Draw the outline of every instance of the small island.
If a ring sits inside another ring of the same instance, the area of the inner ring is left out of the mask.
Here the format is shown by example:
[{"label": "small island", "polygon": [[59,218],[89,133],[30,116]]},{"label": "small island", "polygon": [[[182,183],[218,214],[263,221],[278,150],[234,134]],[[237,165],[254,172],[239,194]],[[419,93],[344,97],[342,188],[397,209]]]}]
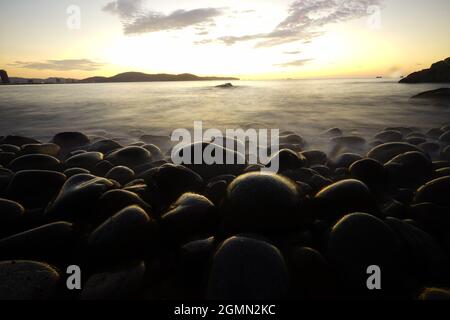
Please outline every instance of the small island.
[{"label": "small island", "polygon": [[97,76],[79,80],[68,78],[59,78],[53,77],[45,79],[39,79],[31,78],[33,79],[13,77],[8,78],[8,82],[2,80],[3,84],[60,84],[83,83],[109,83],[132,82],[159,82],[182,81],[219,81],[240,80],[239,78],[210,76],[203,77],[192,74],[186,73],[174,75],[175,74],[149,74],[138,72],[126,72],[111,77]]}]

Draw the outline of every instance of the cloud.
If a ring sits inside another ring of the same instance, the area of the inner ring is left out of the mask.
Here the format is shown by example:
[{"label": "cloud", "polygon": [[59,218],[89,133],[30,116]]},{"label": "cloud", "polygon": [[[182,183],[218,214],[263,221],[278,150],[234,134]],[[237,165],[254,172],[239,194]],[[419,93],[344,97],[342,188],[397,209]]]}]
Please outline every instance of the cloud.
[{"label": "cloud", "polygon": [[214,18],[223,14],[223,9],[217,8],[200,8],[189,10],[177,10],[167,14],[155,11],[145,10],[142,5],[142,0],[117,0],[109,3],[102,10],[117,15],[121,18],[125,34],[134,34],[149,33],[161,31],[177,30],[192,26],[209,26],[214,25]]},{"label": "cloud", "polygon": [[275,66],[284,67],[298,67],[303,66],[309,62],[313,60],[314,59],[299,59],[301,60],[296,60],[284,63],[279,64],[275,64]]},{"label": "cloud", "polygon": [[302,52],[300,51],[286,51],[282,53],[289,55],[294,55],[299,54]]},{"label": "cloud", "polygon": [[323,27],[330,24],[348,21],[364,17],[369,15],[371,11],[369,9],[382,4],[383,0],[296,0],[289,6],[286,18],[277,25],[271,32],[252,34],[240,36],[226,36],[211,40],[222,42],[228,45],[232,45],[238,42],[254,40],[259,40],[255,47],[271,47],[277,45],[298,41],[309,42],[313,39],[323,34]]},{"label": "cloud", "polygon": [[65,60],[48,60],[41,62],[17,61],[12,64],[14,66],[20,68],[40,70],[46,70],[67,71],[74,70],[89,71],[93,71],[100,68],[105,65],[88,59],[67,59]]}]

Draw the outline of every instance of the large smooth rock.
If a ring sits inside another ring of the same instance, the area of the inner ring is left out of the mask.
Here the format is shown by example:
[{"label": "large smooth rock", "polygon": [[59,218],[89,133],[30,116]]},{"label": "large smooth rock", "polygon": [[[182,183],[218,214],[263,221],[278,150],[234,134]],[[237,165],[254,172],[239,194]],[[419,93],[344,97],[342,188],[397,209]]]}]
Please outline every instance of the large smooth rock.
[{"label": "large smooth rock", "polygon": [[105,154],[107,154],[118,149],[122,148],[124,147],[117,142],[113,140],[108,139],[104,139],[95,142],[90,145],[87,149],[87,151],[92,151],[99,152]]},{"label": "large smooth rock", "polygon": [[216,300],[277,300],[285,298],[288,290],[288,274],[286,265],[283,257],[277,248],[264,241],[249,238],[242,236],[238,236],[227,239],[219,248],[214,256],[207,288],[207,299]]},{"label": "large smooth rock", "polygon": [[195,172],[183,166],[179,166],[171,164],[166,164],[158,168],[151,169],[141,174],[138,178],[143,178],[148,185],[155,185],[161,194],[161,199],[163,203],[170,204],[183,194],[187,192],[200,192],[204,184],[202,177]]},{"label": "large smooth rock", "polygon": [[94,274],[90,276],[84,285],[81,294],[81,300],[106,300],[129,299],[136,295],[144,285],[144,278],[146,270],[145,262],[139,261],[128,265],[116,267],[104,272]]},{"label": "large smooth rock", "polygon": [[373,159],[362,159],[353,163],[349,168],[351,176],[356,179],[361,181],[371,188],[377,187],[383,185],[386,181],[387,176],[383,165],[379,162]]},{"label": "large smooth rock", "polygon": [[141,165],[148,162],[152,162],[151,154],[149,151],[141,147],[135,146],[130,146],[114,151],[107,156],[106,159],[107,160],[116,166],[125,166],[131,168]]},{"label": "large smooth rock", "polygon": [[317,150],[307,150],[300,153],[308,160],[309,165],[313,166],[316,165],[324,165],[326,164],[328,160],[327,155],[323,151]]},{"label": "large smooth rock", "polygon": [[450,207],[450,176],[446,176],[431,181],[422,186],[417,190],[416,195],[414,201],[418,203],[430,202],[441,206]]},{"label": "large smooth rock", "polygon": [[117,213],[107,220],[92,232],[88,239],[88,247],[93,256],[97,258],[123,258],[145,256],[146,254],[145,250],[148,249],[149,241],[150,237],[155,235],[152,229],[155,225],[155,221],[151,218],[148,215],[144,210],[137,206],[130,206]]},{"label": "large smooth rock", "polygon": [[9,135],[11,136],[8,136],[0,138],[0,145],[5,144],[16,145],[14,146],[22,147],[23,145],[30,144],[39,144],[40,142],[34,139],[20,136]]},{"label": "large smooth rock", "polygon": [[117,166],[109,170],[105,176],[106,178],[114,180],[118,182],[122,185],[124,185],[133,180],[134,176],[134,171],[131,169],[127,167],[123,166]]},{"label": "large smooth rock", "polygon": [[64,164],[66,169],[69,168],[83,168],[87,170],[92,171],[99,162],[103,160],[103,154],[99,152],[87,152],[79,154],[78,154],[71,157],[66,160]]},{"label": "large smooth rock", "polygon": [[22,221],[23,215],[25,211],[24,207],[20,204],[16,202],[9,200],[0,198],[0,236],[6,231],[8,233],[9,229],[17,227],[20,223]]},{"label": "large smooth rock", "polygon": [[398,155],[385,164],[385,168],[391,182],[398,186],[406,187],[424,183],[428,179],[430,178],[433,172],[433,168],[431,160],[421,152],[413,151]]},{"label": "large smooth rock", "polygon": [[186,193],[177,200],[161,218],[161,227],[163,235],[169,239],[181,243],[185,243],[195,237],[199,238],[203,237],[212,236],[216,230],[219,222],[219,217],[212,202],[202,195]]},{"label": "large smooth rock", "polygon": [[53,143],[47,143],[43,144],[31,144],[23,145],[21,148],[20,153],[21,155],[32,154],[43,154],[55,157],[58,157],[60,151],[60,147],[57,145]]},{"label": "large smooth rock", "polygon": [[304,167],[308,165],[308,161],[304,156],[293,151],[287,149],[283,149],[278,152],[271,157],[266,167],[274,168],[278,168],[278,172],[282,172],[287,170],[298,169]]},{"label": "large smooth rock", "polygon": [[450,88],[440,88],[438,89],[430,90],[423,92],[420,93],[413,96],[412,99],[421,99],[442,100],[450,100]]},{"label": "large smooth rock", "polygon": [[[326,256],[332,267],[336,271],[338,276],[340,297],[357,299],[366,298],[392,298],[402,291],[402,279],[398,270],[396,257],[399,253],[396,237],[394,233],[384,222],[373,216],[363,213],[354,213],[344,217],[334,225],[328,239],[328,245],[326,251]],[[366,283],[369,276],[367,272],[368,267],[374,265],[379,266],[381,270],[382,290],[368,290]]]},{"label": "large smooth rock", "polygon": [[401,132],[392,130],[387,130],[389,131],[383,131],[377,134],[374,138],[377,140],[379,140],[385,143],[390,142],[398,142],[402,140],[403,139],[403,135]]},{"label": "large smooth rock", "polygon": [[50,201],[55,197],[66,180],[66,176],[61,173],[52,171],[30,170],[25,171],[20,171],[14,174],[6,192],[8,198],[18,202],[28,209],[34,209],[45,208]]},{"label": "large smooth rock", "polygon": [[[244,155],[235,151],[223,147],[213,143],[197,142],[172,151],[172,160],[179,159],[182,165],[196,172],[203,178],[207,180],[215,176],[227,174],[237,175],[241,174],[246,167],[246,160]],[[214,158],[209,162],[205,161],[204,154]],[[201,157],[200,158],[197,164],[195,154]]]},{"label": "large smooth rock", "polygon": [[419,300],[424,301],[450,301],[450,290],[442,288],[425,288],[421,293],[419,297]]},{"label": "large smooth rock", "polygon": [[8,259],[17,258],[41,258],[50,256],[56,256],[59,258],[69,251],[71,243],[74,238],[74,230],[72,224],[64,222],[57,222],[22,232],[0,240],[0,256]]},{"label": "large smooth rock", "polygon": [[300,203],[297,187],[291,180],[278,175],[266,173],[248,173],[238,177],[229,185],[226,200],[226,207],[223,217],[223,226],[226,231],[233,232],[266,232],[279,231],[294,228],[303,222],[305,218],[299,209]]},{"label": "large smooth rock", "polygon": [[14,172],[26,170],[38,170],[59,171],[61,168],[61,164],[59,160],[54,157],[46,155],[40,154],[31,154],[29,155],[24,155],[17,158],[10,162],[7,167]]},{"label": "large smooth rock", "polygon": [[61,148],[65,149],[69,149],[88,145],[90,143],[90,139],[85,135],[83,133],[77,132],[61,132],[63,133],[59,133],[54,136],[51,142],[56,144],[60,146]]},{"label": "large smooth rock", "polygon": [[342,217],[347,214],[355,212],[364,212],[376,215],[378,214],[378,210],[376,206],[375,200],[368,187],[361,181],[353,179],[348,179],[337,182],[321,190],[314,198],[314,202],[316,210],[315,215],[319,218],[334,221]]},{"label": "large smooth rock", "polygon": [[386,143],[378,146],[374,148],[368,152],[367,157],[374,159],[384,164],[392,159],[397,156],[404,153],[413,151],[422,152],[418,147],[410,144],[404,143],[398,143],[394,142],[392,143]]},{"label": "large smooth rock", "polygon": [[53,267],[47,264],[33,261],[4,261],[0,263],[0,300],[46,300],[55,298],[61,278],[57,270]]},{"label": "large smooth rock", "polygon": [[92,214],[93,206],[100,197],[107,191],[115,187],[115,185],[112,181],[87,174],[80,174],[70,177],[65,183],[54,201],[47,210],[47,218],[54,220],[64,220],[71,221],[88,218]]}]

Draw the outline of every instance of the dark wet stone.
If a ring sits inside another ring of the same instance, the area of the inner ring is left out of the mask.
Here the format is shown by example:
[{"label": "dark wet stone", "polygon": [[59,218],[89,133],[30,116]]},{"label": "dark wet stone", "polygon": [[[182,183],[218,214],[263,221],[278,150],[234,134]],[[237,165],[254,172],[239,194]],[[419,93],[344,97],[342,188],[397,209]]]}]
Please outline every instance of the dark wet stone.
[{"label": "dark wet stone", "polygon": [[16,159],[16,154],[12,152],[1,152],[0,150],[0,165],[5,166],[7,166],[15,157]]},{"label": "dark wet stone", "polygon": [[2,150],[4,152],[15,153],[15,154],[20,152],[20,147],[14,145],[8,144],[3,144],[1,145],[0,146],[0,150]]},{"label": "dark wet stone", "polygon": [[[396,265],[399,250],[394,232],[381,220],[373,216],[363,213],[354,213],[344,217],[334,225],[329,236],[328,245],[326,252],[326,256],[332,267],[337,272],[339,284],[339,292],[341,297],[348,298],[393,298],[399,290],[402,280],[398,269]],[[382,274],[382,290],[368,290],[366,285],[368,277],[367,268],[372,265],[376,265],[380,267]]]},{"label": "dark wet stone", "polygon": [[343,135],[343,131],[341,129],[337,128],[331,128],[327,130],[324,133],[324,135],[330,136],[332,137],[341,136]]},{"label": "dark wet stone", "polygon": [[143,164],[152,161],[151,154],[149,151],[141,147],[134,146],[130,147],[126,147],[115,151],[108,155],[105,160],[107,160],[116,166],[124,166],[128,167],[132,169],[135,167]]},{"label": "dark wet stone", "polygon": [[4,168],[0,168],[0,194],[4,194],[10,182],[12,177],[14,174],[11,170]]},{"label": "dark wet stone", "polygon": [[33,261],[4,261],[0,263],[0,300],[48,300],[56,297],[56,295],[60,281],[60,275],[56,269],[47,264]]},{"label": "dark wet stone", "polygon": [[171,164],[167,164],[158,168],[152,169],[142,174],[140,177],[144,179],[148,185],[156,184],[158,189],[164,198],[163,202],[169,204],[176,200],[178,197],[187,192],[199,192],[203,187],[203,179],[195,172],[183,166],[179,166]]},{"label": "dark wet stone", "polygon": [[417,191],[415,199],[416,203],[430,202],[439,205],[443,206],[450,207],[450,199],[449,195],[450,185],[450,175],[445,177],[439,178],[431,181],[420,187]]},{"label": "dark wet stone", "polygon": [[333,183],[333,181],[322,176],[318,174],[314,174],[309,180],[308,183],[310,185],[314,192],[318,192],[320,190]]},{"label": "dark wet stone", "polygon": [[153,144],[147,144],[142,147],[144,148],[150,152],[152,157],[152,160],[160,160],[164,158],[164,154],[163,153],[159,147]]},{"label": "dark wet stone", "polygon": [[86,169],[90,171],[93,171],[95,167],[99,162],[103,160],[103,154],[99,152],[87,152],[76,155],[75,155],[67,159],[64,164],[66,168],[82,168]]},{"label": "dark wet stone", "polygon": [[60,147],[57,145],[53,143],[47,143],[45,144],[31,144],[23,145],[20,151],[21,156],[22,155],[31,154],[41,154],[48,155],[54,157],[58,157],[60,151]]},{"label": "dark wet stone", "polygon": [[447,143],[450,143],[450,131],[448,131],[444,132],[439,138],[439,141],[449,144]]},{"label": "dark wet stone", "polygon": [[403,139],[403,135],[401,132],[392,130],[388,130],[390,131],[383,131],[377,134],[374,138],[377,140],[383,141],[384,143],[389,142],[398,142],[402,140]]},{"label": "dark wet stone", "polygon": [[34,209],[45,208],[50,201],[55,197],[66,180],[66,176],[61,173],[52,171],[32,170],[25,171],[20,171],[14,174],[6,192],[8,198],[18,202],[28,209]]},{"label": "dark wet stone", "polygon": [[227,181],[223,180],[217,180],[219,181],[210,182],[207,186],[205,192],[205,196],[210,200],[216,205],[219,205],[226,195],[228,185]]},{"label": "dark wet stone", "polygon": [[92,232],[88,239],[88,247],[94,258],[132,258],[144,255],[148,248],[150,237],[154,235],[153,229],[155,222],[147,214],[144,210],[137,206],[129,206],[109,218],[102,224]]},{"label": "dark wet stone", "polygon": [[62,132],[64,133],[59,133],[54,136],[51,142],[56,144],[60,146],[61,148],[68,149],[87,145],[91,142],[90,141],[88,137],[82,133],[78,132]]},{"label": "dark wet stone", "polygon": [[122,148],[124,147],[117,142],[113,140],[108,139],[104,139],[95,142],[90,145],[87,149],[87,151],[94,151],[99,152],[105,154],[107,154],[118,149]]},{"label": "dark wet stone", "polygon": [[109,180],[88,174],[80,174],[71,177],[64,184],[55,200],[49,207],[46,214],[49,219],[56,220],[66,220],[70,221],[82,219],[89,217],[92,213],[92,204],[96,202],[105,192],[115,187],[115,184]]},{"label": "dark wet stone", "polygon": [[332,142],[338,145],[349,146],[358,146],[356,147],[362,146],[366,144],[366,140],[364,138],[357,136],[341,136],[343,137],[338,137],[332,138]]},{"label": "dark wet stone", "polygon": [[427,140],[423,138],[419,137],[409,137],[411,138],[407,138],[405,141],[410,144],[415,145],[420,145],[424,143],[426,143]]},{"label": "dark wet stone", "polygon": [[332,270],[328,263],[321,253],[311,248],[305,247],[294,247],[290,253],[289,265],[290,267],[291,294],[293,298],[297,299],[318,300],[331,299],[335,297],[336,283]]},{"label": "dark wet stone", "polygon": [[362,159],[361,155],[353,153],[344,153],[331,160],[327,163],[330,168],[348,168],[355,162]]},{"label": "dark wet stone", "polygon": [[422,301],[449,301],[450,299],[450,290],[443,288],[424,288],[420,295],[418,299]]},{"label": "dark wet stone", "polygon": [[414,151],[422,152],[418,147],[410,144],[404,143],[385,143],[374,148],[368,152],[367,157],[374,159],[384,164],[386,163],[395,157],[399,155],[407,152]]},{"label": "dark wet stone", "polygon": [[99,220],[102,222],[116,213],[125,208],[133,205],[137,205],[142,209],[147,212],[152,212],[152,207],[147,203],[139,196],[135,193],[127,190],[115,189],[116,190],[111,190],[103,194],[98,201],[97,204],[98,210],[97,208],[96,213],[95,220]]},{"label": "dark wet stone", "polygon": [[300,224],[305,218],[299,210],[300,201],[296,185],[290,180],[279,175],[264,173],[248,173],[238,177],[229,185],[226,200],[226,208],[223,217],[223,226],[227,232],[274,232],[294,228]]},{"label": "dark wet stone", "polygon": [[411,218],[418,222],[423,230],[434,236],[436,238],[440,240],[444,240],[443,239],[450,229],[450,208],[441,206],[431,203],[419,203],[411,206]]},{"label": "dark wet stone", "polygon": [[433,169],[436,170],[443,168],[450,167],[450,161],[435,161],[431,164],[433,165]]},{"label": "dark wet stone", "polygon": [[398,186],[412,186],[423,183],[432,176],[433,170],[431,160],[425,156],[422,152],[413,151],[398,155],[385,164],[385,169],[391,182]]},{"label": "dark wet stone", "polygon": [[419,144],[419,146],[418,147],[426,153],[430,154],[430,155],[439,153],[440,149],[440,145],[438,143],[430,142],[426,142]]},{"label": "dark wet stone", "polygon": [[427,133],[427,136],[432,137],[430,138],[438,139],[444,132],[439,128],[434,128],[430,129]]},{"label": "dark wet stone", "polygon": [[[279,137],[281,143],[291,144],[300,146],[302,149],[306,144],[306,143],[304,139],[300,136],[297,134],[290,134],[288,135]],[[236,148],[235,150],[237,150]]]},{"label": "dark wet stone", "polygon": [[[173,150],[172,159],[176,158],[180,161],[182,165],[198,173],[203,179],[207,180],[215,176],[226,174],[238,175],[241,174],[246,167],[246,163],[245,156],[242,154],[222,147],[216,144],[210,143],[203,143],[199,142],[184,147],[180,149]],[[194,155],[198,154],[211,156],[215,159],[211,159],[213,163],[209,164],[204,161],[203,156],[200,160],[200,163],[196,164]],[[187,158],[185,160],[183,156]]]},{"label": "dark wet stone", "polygon": [[11,161],[7,167],[11,170],[15,172],[25,170],[42,170],[55,171],[59,171],[61,167],[61,164],[59,160],[51,156],[40,154],[29,154],[31,155],[26,155],[18,157]]},{"label": "dark wet stone", "polygon": [[301,156],[302,154],[308,161],[309,165],[313,166],[314,165],[324,165],[326,164],[328,160],[327,155],[323,152],[319,150],[307,150],[309,151],[305,151],[301,152]]},{"label": "dark wet stone", "polygon": [[74,236],[74,232],[72,224],[64,222],[58,222],[49,224],[17,234],[11,236],[0,240],[0,256],[8,259],[15,258],[42,258],[51,255],[59,258],[68,252],[69,248]]},{"label": "dark wet stone", "polygon": [[450,176],[450,167],[445,167],[447,168],[442,168],[435,171],[434,176],[436,178],[444,177],[446,176]]},{"label": "dark wet stone", "polygon": [[422,133],[423,132],[413,132],[409,134],[405,137],[408,138],[422,138],[427,139],[427,135]]},{"label": "dark wet stone", "polygon": [[118,182],[122,185],[124,185],[133,180],[134,176],[134,171],[127,167],[123,166],[117,166],[108,171],[108,172],[105,176],[106,178],[114,180]]},{"label": "dark wet stone", "polygon": [[450,146],[445,147],[442,151],[441,154],[442,159],[446,161],[450,161]]},{"label": "dark wet stone", "polygon": [[24,207],[20,204],[16,202],[9,200],[0,198],[0,236],[6,231],[8,233],[9,229],[17,227],[20,223],[22,221],[23,215],[25,211]]},{"label": "dark wet stone", "polygon": [[93,174],[100,177],[105,177],[108,172],[113,168],[114,168],[114,165],[110,162],[106,160],[104,160],[99,162],[98,162],[92,170],[92,174]]},{"label": "dark wet stone", "polygon": [[90,174],[90,171],[82,168],[70,168],[65,170],[64,173],[65,174],[67,178],[69,178],[75,175],[80,174]]},{"label": "dark wet stone", "polygon": [[388,217],[393,217],[401,219],[406,219],[409,215],[409,207],[403,203],[394,199],[393,199],[388,202],[384,204],[382,210],[383,216]]},{"label": "dark wet stone", "polygon": [[403,127],[387,127],[389,128],[385,128],[384,131],[397,131],[401,132],[404,136],[406,136],[411,133],[415,131],[413,128]]},{"label": "dark wet stone", "polygon": [[106,300],[129,299],[133,297],[141,290],[144,285],[144,278],[146,270],[146,266],[143,260],[126,265],[113,268],[104,272],[94,274],[90,276],[84,285],[81,294],[81,300]]},{"label": "dark wet stone", "polygon": [[329,220],[334,221],[349,213],[358,212],[365,212],[373,214],[378,214],[374,198],[367,186],[361,181],[352,179],[348,179],[333,184],[323,189],[315,196],[314,200],[316,207],[316,214],[318,218],[323,218]]},{"label": "dark wet stone", "polygon": [[362,159],[353,163],[349,168],[351,176],[356,179],[361,181],[371,188],[383,185],[386,181],[386,173],[382,164],[374,159],[370,159],[366,158],[367,159]]},{"label": "dark wet stone", "polygon": [[264,241],[248,238],[243,236],[231,237],[223,243],[217,251],[214,257],[209,278],[206,297],[211,300],[278,300],[286,297],[288,288],[288,274],[286,265],[283,257],[277,248]]},{"label": "dark wet stone", "polygon": [[419,290],[425,283],[440,283],[445,282],[448,276],[448,259],[438,243],[428,234],[411,224],[395,218],[387,218],[386,223],[397,235],[400,248],[398,263],[402,270],[403,277],[407,280],[408,291],[413,292]]},{"label": "dark wet stone", "polygon": [[10,135],[11,136],[7,136],[0,139],[0,145],[7,144],[14,145],[20,147],[27,144],[39,144],[40,142],[34,139],[25,137]]},{"label": "dark wet stone", "polygon": [[180,243],[185,243],[191,240],[195,237],[203,237],[212,236],[217,229],[219,218],[214,205],[210,200],[203,196],[198,194],[186,193],[177,200],[161,218],[161,226],[162,234],[166,236],[170,241],[174,241]]},{"label": "dark wet stone", "polygon": [[328,167],[324,165],[314,165],[316,166],[311,166],[311,170],[312,169],[317,172],[321,175],[326,178],[330,177],[332,174],[332,170]]},{"label": "dark wet stone", "polygon": [[282,172],[286,170],[302,168],[308,165],[308,162],[306,158],[300,154],[294,152],[293,150],[283,149],[278,152],[271,157],[266,167],[278,169],[277,172]]}]

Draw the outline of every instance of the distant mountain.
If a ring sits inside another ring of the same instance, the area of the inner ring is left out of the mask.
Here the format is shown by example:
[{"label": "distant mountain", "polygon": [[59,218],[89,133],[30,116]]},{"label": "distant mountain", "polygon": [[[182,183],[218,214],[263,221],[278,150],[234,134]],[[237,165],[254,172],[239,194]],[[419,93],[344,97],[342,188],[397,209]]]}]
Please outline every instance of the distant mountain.
[{"label": "distant mountain", "polygon": [[450,57],[446,59],[432,64],[430,68],[415,72],[400,80],[399,83],[450,83]]},{"label": "distant mountain", "polygon": [[226,77],[201,77],[191,74],[186,73],[177,75],[167,74],[148,74],[137,72],[126,72],[110,77],[92,77],[78,81],[81,83],[103,83],[126,82],[145,82],[168,81],[197,81],[220,80],[239,80],[238,78]]}]

